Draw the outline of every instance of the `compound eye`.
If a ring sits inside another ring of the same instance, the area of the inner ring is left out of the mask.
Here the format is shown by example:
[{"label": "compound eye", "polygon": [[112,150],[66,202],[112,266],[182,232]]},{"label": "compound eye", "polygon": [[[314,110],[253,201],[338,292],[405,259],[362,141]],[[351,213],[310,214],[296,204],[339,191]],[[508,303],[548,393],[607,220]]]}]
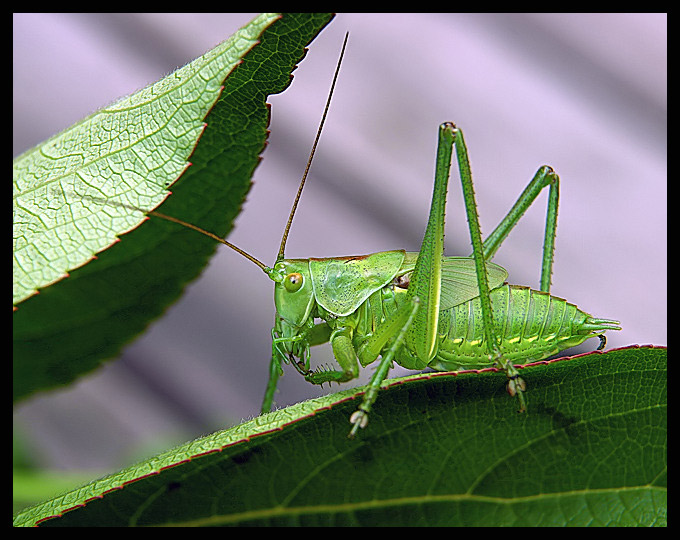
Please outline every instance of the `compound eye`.
[{"label": "compound eye", "polygon": [[283,282],[285,289],[289,292],[293,293],[298,291],[302,287],[303,283],[303,275],[299,273],[291,273],[285,277]]}]

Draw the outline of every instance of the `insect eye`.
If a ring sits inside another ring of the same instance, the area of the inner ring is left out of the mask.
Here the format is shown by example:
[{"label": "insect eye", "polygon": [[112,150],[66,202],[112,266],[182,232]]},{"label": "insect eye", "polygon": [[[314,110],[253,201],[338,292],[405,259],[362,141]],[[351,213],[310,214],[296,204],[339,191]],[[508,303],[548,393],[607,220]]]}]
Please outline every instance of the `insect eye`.
[{"label": "insect eye", "polygon": [[302,287],[303,283],[303,278],[302,274],[298,273],[292,273],[287,275],[284,279],[283,283],[285,288],[289,292],[296,292]]}]

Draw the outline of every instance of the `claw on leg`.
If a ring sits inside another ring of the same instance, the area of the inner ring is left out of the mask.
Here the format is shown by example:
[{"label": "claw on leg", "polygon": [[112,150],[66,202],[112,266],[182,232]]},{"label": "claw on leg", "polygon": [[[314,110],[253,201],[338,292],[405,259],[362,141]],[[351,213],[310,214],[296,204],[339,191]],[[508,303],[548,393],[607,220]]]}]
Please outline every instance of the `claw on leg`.
[{"label": "claw on leg", "polygon": [[526,411],[526,406],[523,393],[526,391],[526,383],[518,374],[514,373],[514,374],[508,376],[507,391],[509,395],[513,397],[517,396],[520,403],[520,409],[517,411],[521,413]]},{"label": "claw on leg", "polygon": [[348,434],[348,438],[354,438],[359,429],[363,429],[367,426],[368,422],[368,413],[360,409],[354,412],[350,417],[350,423],[353,424],[350,433]]},{"label": "claw on leg", "polygon": [[606,341],[607,343],[606,336],[603,334],[601,334],[597,336],[599,338],[600,342],[596,350],[603,350],[606,346]]}]

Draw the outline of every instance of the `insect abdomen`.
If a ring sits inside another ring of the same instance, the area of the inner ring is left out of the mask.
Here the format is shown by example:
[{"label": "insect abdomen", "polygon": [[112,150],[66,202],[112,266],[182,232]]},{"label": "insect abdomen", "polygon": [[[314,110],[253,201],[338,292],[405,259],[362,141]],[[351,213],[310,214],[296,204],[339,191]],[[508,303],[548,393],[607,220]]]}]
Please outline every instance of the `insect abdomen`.
[{"label": "insect abdomen", "polygon": [[[500,341],[501,354],[508,360],[524,363],[545,358],[567,348],[575,346],[605,330],[618,328],[616,321],[596,319],[565,300],[527,287],[506,284],[490,292],[496,333]],[[484,334],[484,327],[479,297],[441,313],[439,332],[442,337],[437,355],[430,364],[431,368],[443,370],[489,366],[489,357]]]}]

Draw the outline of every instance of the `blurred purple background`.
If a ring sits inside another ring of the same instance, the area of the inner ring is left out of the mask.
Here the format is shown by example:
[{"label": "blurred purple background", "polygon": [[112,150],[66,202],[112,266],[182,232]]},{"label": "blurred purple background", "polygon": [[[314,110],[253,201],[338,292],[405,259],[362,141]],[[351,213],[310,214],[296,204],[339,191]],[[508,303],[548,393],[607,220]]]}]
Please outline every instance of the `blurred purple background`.
[{"label": "blurred purple background", "polygon": [[[667,152],[667,19],[665,14],[351,14],[338,16],[313,43],[289,90],[272,98],[271,136],[253,187],[230,240],[271,264],[320,118],[344,33],[350,31],[349,45],[325,129],[287,248],[287,257],[350,255],[400,248],[417,251],[424,231],[431,197],[438,124],[450,119],[465,130],[484,233],[491,232],[542,163],[552,165],[562,178],[553,291],[596,316],[620,319],[624,331],[608,333],[610,348],[633,344],[666,344],[667,304]],[[18,407],[14,424],[38,449],[42,463],[52,467],[115,469],[145,455],[257,415],[267,375],[274,312],[271,282],[251,264],[223,247],[188,293],[120,357],[64,391],[47,393]],[[152,82],[207,51],[253,17],[247,14],[15,14],[13,39],[14,151],[15,156],[101,107]],[[538,286],[546,198],[542,195],[493,260],[508,269],[511,283]],[[447,218],[447,254],[469,255],[470,247],[458,178],[451,182]],[[277,402],[282,406],[323,393],[289,369],[281,381]],[[313,361],[332,362],[329,350],[313,354]],[[238,272],[239,280],[226,280],[229,272]],[[369,370],[351,386],[366,382]],[[583,351],[598,346],[595,339]]]}]

